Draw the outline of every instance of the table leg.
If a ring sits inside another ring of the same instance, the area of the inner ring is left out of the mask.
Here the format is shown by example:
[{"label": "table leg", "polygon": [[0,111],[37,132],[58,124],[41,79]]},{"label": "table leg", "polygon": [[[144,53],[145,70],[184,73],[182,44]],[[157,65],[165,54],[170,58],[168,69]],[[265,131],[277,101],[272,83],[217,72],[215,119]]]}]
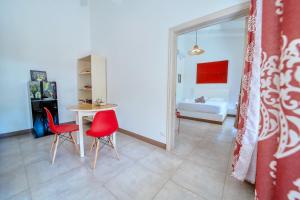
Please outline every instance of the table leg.
[{"label": "table leg", "polygon": [[[78,111],[76,114],[76,124],[79,125],[79,115],[78,117],[79,113]],[[80,140],[79,136],[79,132],[77,132],[76,135],[76,140],[77,144],[79,144],[79,140]]]},{"label": "table leg", "polygon": [[84,150],[83,135],[83,121],[82,116],[80,112],[78,112],[78,121],[79,125],[78,123],[79,127],[79,137],[80,153],[80,157],[84,157]]},{"label": "table leg", "polygon": [[115,147],[116,147],[116,133],[118,132],[114,132],[113,135],[112,141]]}]

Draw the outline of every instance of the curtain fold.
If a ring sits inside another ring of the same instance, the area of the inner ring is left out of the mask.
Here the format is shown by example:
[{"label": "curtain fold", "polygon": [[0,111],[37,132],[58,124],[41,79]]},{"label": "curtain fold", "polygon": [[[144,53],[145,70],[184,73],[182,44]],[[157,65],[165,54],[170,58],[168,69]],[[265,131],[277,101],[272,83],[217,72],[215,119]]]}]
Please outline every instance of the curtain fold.
[{"label": "curtain fold", "polygon": [[255,183],[255,172],[256,168],[255,164],[256,158],[256,146],[258,138],[259,114],[259,103],[260,99],[259,95],[260,81],[260,74],[261,50],[260,46],[261,40],[261,3],[252,0],[248,20],[248,35],[247,50],[245,60],[242,82],[240,101],[238,111],[237,138],[236,136],[233,163],[233,171],[232,175],[236,178],[243,181],[246,180],[252,183]]}]

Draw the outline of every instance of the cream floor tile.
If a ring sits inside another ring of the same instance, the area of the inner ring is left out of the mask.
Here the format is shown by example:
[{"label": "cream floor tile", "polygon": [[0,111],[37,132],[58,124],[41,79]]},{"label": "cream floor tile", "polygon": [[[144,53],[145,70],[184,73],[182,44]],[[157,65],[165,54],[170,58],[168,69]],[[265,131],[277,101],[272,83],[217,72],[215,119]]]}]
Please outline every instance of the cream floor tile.
[{"label": "cream floor tile", "polygon": [[35,139],[32,133],[26,133],[28,134],[24,134],[16,137],[19,143],[20,144],[28,142],[34,142],[34,138]]},{"label": "cream floor tile", "polygon": [[189,137],[182,134],[182,135],[176,137],[175,146],[175,147],[172,151],[174,154],[179,156],[183,158],[185,158],[196,148],[199,143],[201,143],[202,139],[194,139]]},{"label": "cream floor tile", "polygon": [[139,141],[138,140],[134,138],[118,132],[116,136],[116,141],[118,148],[120,148],[128,144],[135,142]]},{"label": "cream floor tile", "polygon": [[0,139],[0,156],[5,156],[19,154],[20,152],[18,141],[16,137],[7,137],[9,138],[4,138]]},{"label": "cream floor tile", "polygon": [[32,196],[32,200],[58,200],[62,199],[67,200],[81,200],[104,199],[111,200],[115,199],[111,193],[106,189],[100,185],[87,169],[80,167],[82,168],[76,168],[62,175],[52,179],[37,186],[31,188]]},{"label": "cream floor tile", "polygon": [[45,140],[42,142],[34,142],[36,143],[30,142],[24,142],[20,144],[20,148],[22,156],[23,156],[24,162],[25,165],[47,159],[51,160],[50,159],[50,150],[51,144],[47,142],[46,144]]},{"label": "cream floor tile", "polygon": [[0,175],[0,200],[4,200],[8,198],[12,197],[17,194],[27,189],[28,187],[27,181],[26,179],[26,175],[25,171],[23,167],[21,167],[19,168]]},{"label": "cream floor tile", "polygon": [[173,182],[172,181],[168,181],[167,183],[162,189],[156,196],[154,199],[155,200],[205,200],[205,199],[200,197],[184,188],[179,186]]},{"label": "cream floor tile", "polygon": [[138,162],[140,164],[154,172],[164,175],[171,175],[176,171],[178,167],[183,161],[183,159],[182,159],[177,156],[165,151],[166,150],[158,150],[154,151],[142,159]]},{"label": "cream floor tile", "polygon": [[224,159],[228,160],[229,159],[232,147],[232,144],[230,143],[218,142],[210,142],[209,141],[200,143],[199,144],[195,150],[199,156],[202,156],[206,158],[217,159]]},{"label": "cream floor tile", "polygon": [[189,160],[196,163],[197,165],[211,168],[216,170],[222,172],[226,173],[228,164],[228,157],[219,157],[217,158],[204,156],[203,155],[201,152],[198,152],[202,150],[197,149],[191,153],[187,158]]},{"label": "cream floor tile", "polygon": [[27,173],[28,175],[28,179],[30,186],[33,186],[44,182],[49,180],[54,177],[60,175],[64,173],[80,166],[84,164],[80,161],[80,160],[78,155],[73,155],[68,152],[62,148],[59,149],[61,150],[57,152],[57,156],[54,164],[52,165],[51,166],[50,159],[42,160],[38,162],[32,163],[26,166]]},{"label": "cream floor tile", "polygon": [[209,168],[201,166],[198,166],[192,162],[186,161],[185,163],[181,165],[179,169],[176,173],[172,178],[173,181],[179,185],[188,189],[202,197],[203,197],[210,200],[218,199],[219,200],[222,198],[222,193],[225,180],[225,174]]},{"label": "cream floor tile", "polygon": [[31,195],[29,190],[24,190],[26,191],[23,191],[15,195],[8,199],[6,200],[31,200]]},{"label": "cream floor tile", "polygon": [[8,173],[10,171],[24,167],[23,166],[23,160],[22,156],[18,153],[14,154],[10,154],[5,156],[0,156],[0,177],[1,175],[1,174]]},{"label": "cream floor tile", "polygon": [[254,193],[254,186],[250,184],[245,182],[241,182],[230,176],[227,176],[226,179],[225,185],[224,187],[223,200],[253,200],[255,196]]},{"label": "cream floor tile", "polygon": [[97,160],[97,164],[95,169],[92,169],[91,166],[92,163],[94,158],[94,155],[91,156],[88,162],[86,162],[86,167],[97,181],[102,183],[106,183],[111,180],[115,178],[114,177],[133,165],[134,163],[132,160],[125,156],[120,155],[120,160],[112,156],[106,154],[100,153],[100,155]]},{"label": "cream floor tile", "polygon": [[105,185],[105,187],[111,191],[118,199],[127,200],[148,200],[152,199],[165,183],[168,179],[164,176],[162,176],[152,172],[149,170],[137,164],[125,170]]},{"label": "cream floor tile", "polygon": [[131,143],[119,148],[119,153],[129,157],[130,158],[136,160],[140,159],[148,155],[152,152],[154,151],[155,147],[146,143],[138,141],[136,142]]}]

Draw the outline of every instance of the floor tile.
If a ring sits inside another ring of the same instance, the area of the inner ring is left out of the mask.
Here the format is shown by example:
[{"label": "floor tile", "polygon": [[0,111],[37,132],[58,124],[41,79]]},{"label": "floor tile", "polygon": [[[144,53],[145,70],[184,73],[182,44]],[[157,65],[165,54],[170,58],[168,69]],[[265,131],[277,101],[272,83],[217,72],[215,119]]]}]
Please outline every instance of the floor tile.
[{"label": "floor tile", "polygon": [[129,157],[130,158],[136,160],[140,159],[146,156],[156,149],[153,146],[143,142],[138,141],[136,142],[131,143],[119,148],[119,153]]},{"label": "floor tile", "polygon": [[183,162],[183,160],[177,156],[165,151],[166,150],[157,150],[155,151],[154,151],[147,156],[140,160],[138,163],[151,170],[154,172],[159,173],[165,175],[169,174],[170,175],[174,173],[177,169],[179,165]]},{"label": "floor tile", "polygon": [[184,188],[179,186],[173,182],[171,181],[169,181],[156,196],[154,199],[155,200],[205,200],[205,199],[200,197]]},{"label": "floor tile", "polygon": [[93,154],[90,159],[86,164],[87,169],[89,169],[92,175],[96,178],[98,182],[105,183],[106,183],[110,180],[112,180],[115,176],[119,174],[135,163],[132,160],[125,156],[120,155],[120,161],[116,158],[106,154],[104,154],[100,152],[100,154],[97,160],[97,164],[95,169],[92,169],[91,166],[94,158]]},{"label": "floor tile", "polygon": [[171,152],[183,158],[187,157],[197,146],[198,144],[201,140],[193,139],[188,137],[184,135],[176,136],[175,147]]},{"label": "floor tile", "polygon": [[125,170],[105,185],[105,187],[109,189],[118,199],[127,200],[148,200],[152,199],[155,195],[161,188],[167,180],[167,178],[152,172],[149,170],[137,164]]},{"label": "floor tile", "polygon": [[52,179],[37,186],[31,188],[32,196],[32,200],[41,200],[39,199],[47,200],[58,200],[62,199],[67,200],[77,200],[102,199],[113,200],[115,199],[111,193],[106,189],[99,184],[93,177],[87,169],[83,168],[76,168],[62,175]]},{"label": "floor tile", "polygon": [[116,136],[116,141],[118,148],[122,147],[128,144],[138,141],[138,140],[134,138],[129,136],[122,133],[120,133],[118,132]]},{"label": "floor tile", "polygon": [[19,168],[8,172],[9,173],[1,174],[0,181],[0,200],[3,200],[12,197],[17,194],[27,189],[28,187],[27,181],[26,179],[26,175],[25,171],[23,167]]},{"label": "floor tile", "polygon": [[6,138],[1,138],[0,141],[0,156],[4,156],[13,155],[20,153],[19,145],[18,141],[16,137],[10,137]]},{"label": "floor tile", "polygon": [[206,198],[207,199],[221,199],[222,195],[222,192],[225,180],[225,174],[209,168],[201,166],[198,166],[192,162],[186,161],[185,163],[180,166],[180,168],[173,177],[172,180],[179,185],[188,189],[202,197]]},{"label": "floor tile", "polygon": [[23,191],[15,195],[8,199],[6,200],[31,200],[31,197],[30,190],[27,190]]},{"label": "floor tile", "polygon": [[22,156],[18,153],[14,154],[12,154],[4,156],[0,156],[0,175],[19,168],[23,167],[23,160]]},{"label": "floor tile", "polygon": [[224,188],[223,199],[224,200],[242,200],[240,199],[247,200],[253,200],[255,196],[254,193],[254,186],[249,183],[243,182],[241,182],[230,176],[227,176]]},{"label": "floor tile", "polygon": [[59,149],[62,150],[57,152],[57,156],[54,164],[52,165],[51,166],[50,159],[51,158],[48,159],[33,163],[26,166],[26,168],[28,176],[30,186],[33,186],[44,182],[59,175],[78,167],[82,164],[79,159],[79,155],[73,155],[69,154],[65,149],[62,153],[63,148]]}]

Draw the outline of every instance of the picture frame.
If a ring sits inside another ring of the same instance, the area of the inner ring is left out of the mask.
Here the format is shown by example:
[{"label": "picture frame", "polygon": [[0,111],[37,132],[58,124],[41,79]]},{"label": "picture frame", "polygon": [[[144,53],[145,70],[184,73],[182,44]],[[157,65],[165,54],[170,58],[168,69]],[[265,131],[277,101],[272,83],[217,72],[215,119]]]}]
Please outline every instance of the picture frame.
[{"label": "picture frame", "polygon": [[42,93],[40,85],[41,82],[37,81],[31,81],[29,82],[30,94],[30,98],[33,100],[40,100],[42,97]]},{"label": "picture frame", "polygon": [[47,81],[47,75],[46,71],[40,71],[34,70],[30,70],[31,81]]}]

